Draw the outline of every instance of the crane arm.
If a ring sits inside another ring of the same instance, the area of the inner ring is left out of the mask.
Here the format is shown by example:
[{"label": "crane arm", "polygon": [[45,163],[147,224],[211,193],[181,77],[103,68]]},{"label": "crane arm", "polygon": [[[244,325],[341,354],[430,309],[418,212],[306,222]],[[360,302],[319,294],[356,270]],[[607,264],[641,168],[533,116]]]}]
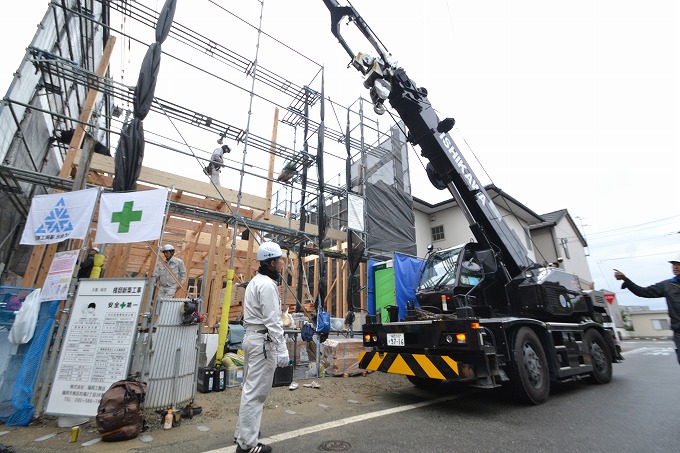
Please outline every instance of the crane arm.
[{"label": "crane arm", "polygon": [[[499,259],[503,261],[510,275],[514,276],[533,264],[522,242],[504,220],[490,197],[475,175],[448,132],[453,128],[455,121],[451,118],[439,119],[428,98],[426,88],[418,87],[402,68],[398,68],[391,55],[357,12],[352,6],[342,6],[335,0],[323,0],[331,15],[331,31],[352,59],[351,64],[364,75],[364,86],[368,89],[377,114],[385,113],[384,101],[388,100],[408,129],[407,139],[411,143],[420,147],[422,156],[428,159],[426,171],[431,182],[439,189],[448,189],[463,212],[477,241],[484,246],[494,249]],[[364,53],[354,53],[340,33],[341,22],[345,17],[356,26],[378,54],[378,58]]]}]

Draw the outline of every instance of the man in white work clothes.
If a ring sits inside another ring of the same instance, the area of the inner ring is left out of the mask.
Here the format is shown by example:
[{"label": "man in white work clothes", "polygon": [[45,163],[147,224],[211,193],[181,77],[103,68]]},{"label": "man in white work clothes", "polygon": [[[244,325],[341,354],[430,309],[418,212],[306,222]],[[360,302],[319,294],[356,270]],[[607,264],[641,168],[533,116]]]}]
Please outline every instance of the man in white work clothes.
[{"label": "man in white work clothes", "polygon": [[220,147],[215,149],[212,154],[210,163],[206,168],[206,172],[210,178],[210,181],[214,184],[218,186],[220,185],[220,174],[221,170],[224,166],[224,154],[229,153],[231,150],[228,145],[223,145]]},{"label": "man in white work clothes", "polygon": [[175,249],[173,245],[167,244],[160,249],[165,259],[165,263],[158,263],[155,270],[154,275],[157,279],[158,290],[157,299],[166,298],[174,298],[177,291],[181,285],[184,285],[187,275],[185,265],[181,259],[174,257]]},{"label": "man in white work clothes", "polygon": [[244,374],[239,414],[236,428],[237,452],[266,453],[273,451],[271,447],[258,442],[264,403],[271,390],[275,368],[288,366],[290,360],[284,337],[284,333],[281,320],[281,304],[277,287],[286,260],[279,245],[273,242],[264,242],[258,247],[257,256],[260,266],[256,275],[247,285],[243,307],[243,323],[245,332],[242,344],[244,355]]}]

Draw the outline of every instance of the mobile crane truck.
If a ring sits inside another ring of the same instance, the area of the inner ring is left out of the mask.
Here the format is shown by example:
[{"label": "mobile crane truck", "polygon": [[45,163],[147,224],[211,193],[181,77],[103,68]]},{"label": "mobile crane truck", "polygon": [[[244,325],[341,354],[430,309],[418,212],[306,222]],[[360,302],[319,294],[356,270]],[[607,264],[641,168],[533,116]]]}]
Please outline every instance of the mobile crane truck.
[{"label": "mobile crane truck", "polygon": [[[426,89],[418,86],[394,60],[353,6],[340,6],[336,0],[323,0],[331,14],[331,31],[350,56],[352,65],[362,73],[376,113],[383,114],[387,100],[407,128],[407,140],[427,159],[426,172],[433,185],[439,189],[448,189],[463,212],[476,241],[448,249],[428,253],[416,294],[417,303],[409,301],[404,319],[381,323],[372,315],[362,327],[363,343],[368,351],[359,356],[359,366],[364,369],[404,375],[416,386],[428,387],[446,380],[457,381],[484,388],[508,385],[518,399],[529,404],[539,404],[548,400],[551,384],[586,378],[598,384],[606,384],[612,379],[612,363],[622,360],[615,347],[613,330],[602,325],[610,320],[602,292],[582,290],[579,278],[556,267],[538,265],[530,259],[523,244],[506,223],[449,134],[455,123],[452,118],[439,119],[428,99]],[[353,23],[377,52],[377,56],[353,52],[340,32],[340,23],[344,18]]]}]

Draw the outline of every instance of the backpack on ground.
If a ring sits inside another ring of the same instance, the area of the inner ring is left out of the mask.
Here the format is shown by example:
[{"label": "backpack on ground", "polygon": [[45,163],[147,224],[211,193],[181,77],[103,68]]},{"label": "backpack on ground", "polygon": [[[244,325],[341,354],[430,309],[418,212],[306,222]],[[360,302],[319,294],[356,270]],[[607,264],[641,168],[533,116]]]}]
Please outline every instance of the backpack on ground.
[{"label": "backpack on ground", "polygon": [[96,427],[103,441],[110,442],[132,439],[138,436],[144,425],[142,406],[147,390],[147,384],[143,382],[123,380],[113,383],[102,396],[96,417]]}]

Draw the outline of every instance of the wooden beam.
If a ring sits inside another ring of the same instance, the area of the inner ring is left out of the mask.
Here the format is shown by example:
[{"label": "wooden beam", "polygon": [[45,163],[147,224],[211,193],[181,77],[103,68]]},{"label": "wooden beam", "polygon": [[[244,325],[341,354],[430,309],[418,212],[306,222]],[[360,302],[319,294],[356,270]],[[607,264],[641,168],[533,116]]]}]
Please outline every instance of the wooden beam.
[{"label": "wooden beam", "polygon": [[[73,135],[62,167],[59,176],[61,178],[66,178],[71,175],[72,169],[76,156],[77,151],[79,151],[86,133],[85,124],[89,122],[91,118],[99,91],[97,82],[95,86],[89,89],[76,127]],[[108,40],[97,68],[95,72],[97,76],[101,78],[105,76],[116,40],[116,36],[110,36]],[[77,187],[76,191],[82,187]]]},{"label": "wooden beam", "polygon": [[[342,309],[341,302],[343,298],[342,296],[343,282],[341,270],[342,270],[341,264],[341,260],[335,258],[335,279],[336,283],[335,296],[335,308],[334,312],[336,317],[340,317],[340,313]],[[340,247],[340,241],[336,241],[336,246]]]},{"label": "wooden beam", "polygon": [[[213,200],[206,200],[213,205],[207,207],[200,198],[186,196],[181,199],[183,203],[210,209],[217,210],[217,204],[222,202],[222,197],[236,207],[238,192],[234,190],[222,187],[216,188],[212,184],[206,183],[170,173],[142,166],[138,183],[147,183],[165,187],[168,181],[172,181],[175,188],[188,194],[207,196]],[[114,162],[112,157],[96,154],[92,156],[91,170],[102,171],[114,174]],[[250,208],[265,212],[267,204],[265,198],[250,194],[242,193],[241,209]],[[292,220],[278,216],[272,216],[266,222],[273,226],[288,229],[299,230],[299,219]],[[329,228],[325,231],[327,239],[336,240],[346,240],[346,232]],[[306,232],[313,236],[318,235],[318,226],[307,223]],[[248,217],[244,213],[242,217]],[[258,217],[253,214],[253,218]]]},{"label": "wooden beam", "polygon": [[266,188],[266,208],[264,212],[264,219],[269,221],[271,213],[272,193],[274,167],[276,155],[275,153],[276,147],[278,123],[279,110],[278,107],[275,108],[272,134],[268,171],[268,176]]},{"label": "wooden beam", "polygon": [[[168,182],[171,181],[176,190],[188,193],[211,198],[217,202],[222,202],[223,199],[230,203],[236,205],[238,201],[238,191],[223,187],[215,187],[211,183],[207,183],[171,173],[142,166],[138,180],[140,182],[144,182],[164,187],[168,186]],[[115,174],[115,165],[112,157],[94,153],[90,167],[94,171],[99,171],[111,174]],[[266,206],[266,201],[263,197],[259,197],[252,194],[242,193],[241,204],[248,207],[264,210]]]},{"label": "wooden beam", "polygon": [[[67,152],[64,163],[59,174],[59,178],[66,178],[71,176],[72,169],[76,156],[77,151],[80,150],[85,133],[85,124],[90,121],[99,91],[97,85],[89,89],[79,117],[79,122],[76,127]],[[48,246],[34,246],[25,274],[22,281],[23,285],[31,287],[42,287],[52,259],[57,249],[57,244],[51,244]],[[95,72],[97,76],[104,77],[108,67],[111,54],[116,41],[116,37],[110,36],[105,47],[102,57]],[[43,272],[44,269],[44,276],[37,273]],[[74,185],[74,189],[81,189]]]}]

